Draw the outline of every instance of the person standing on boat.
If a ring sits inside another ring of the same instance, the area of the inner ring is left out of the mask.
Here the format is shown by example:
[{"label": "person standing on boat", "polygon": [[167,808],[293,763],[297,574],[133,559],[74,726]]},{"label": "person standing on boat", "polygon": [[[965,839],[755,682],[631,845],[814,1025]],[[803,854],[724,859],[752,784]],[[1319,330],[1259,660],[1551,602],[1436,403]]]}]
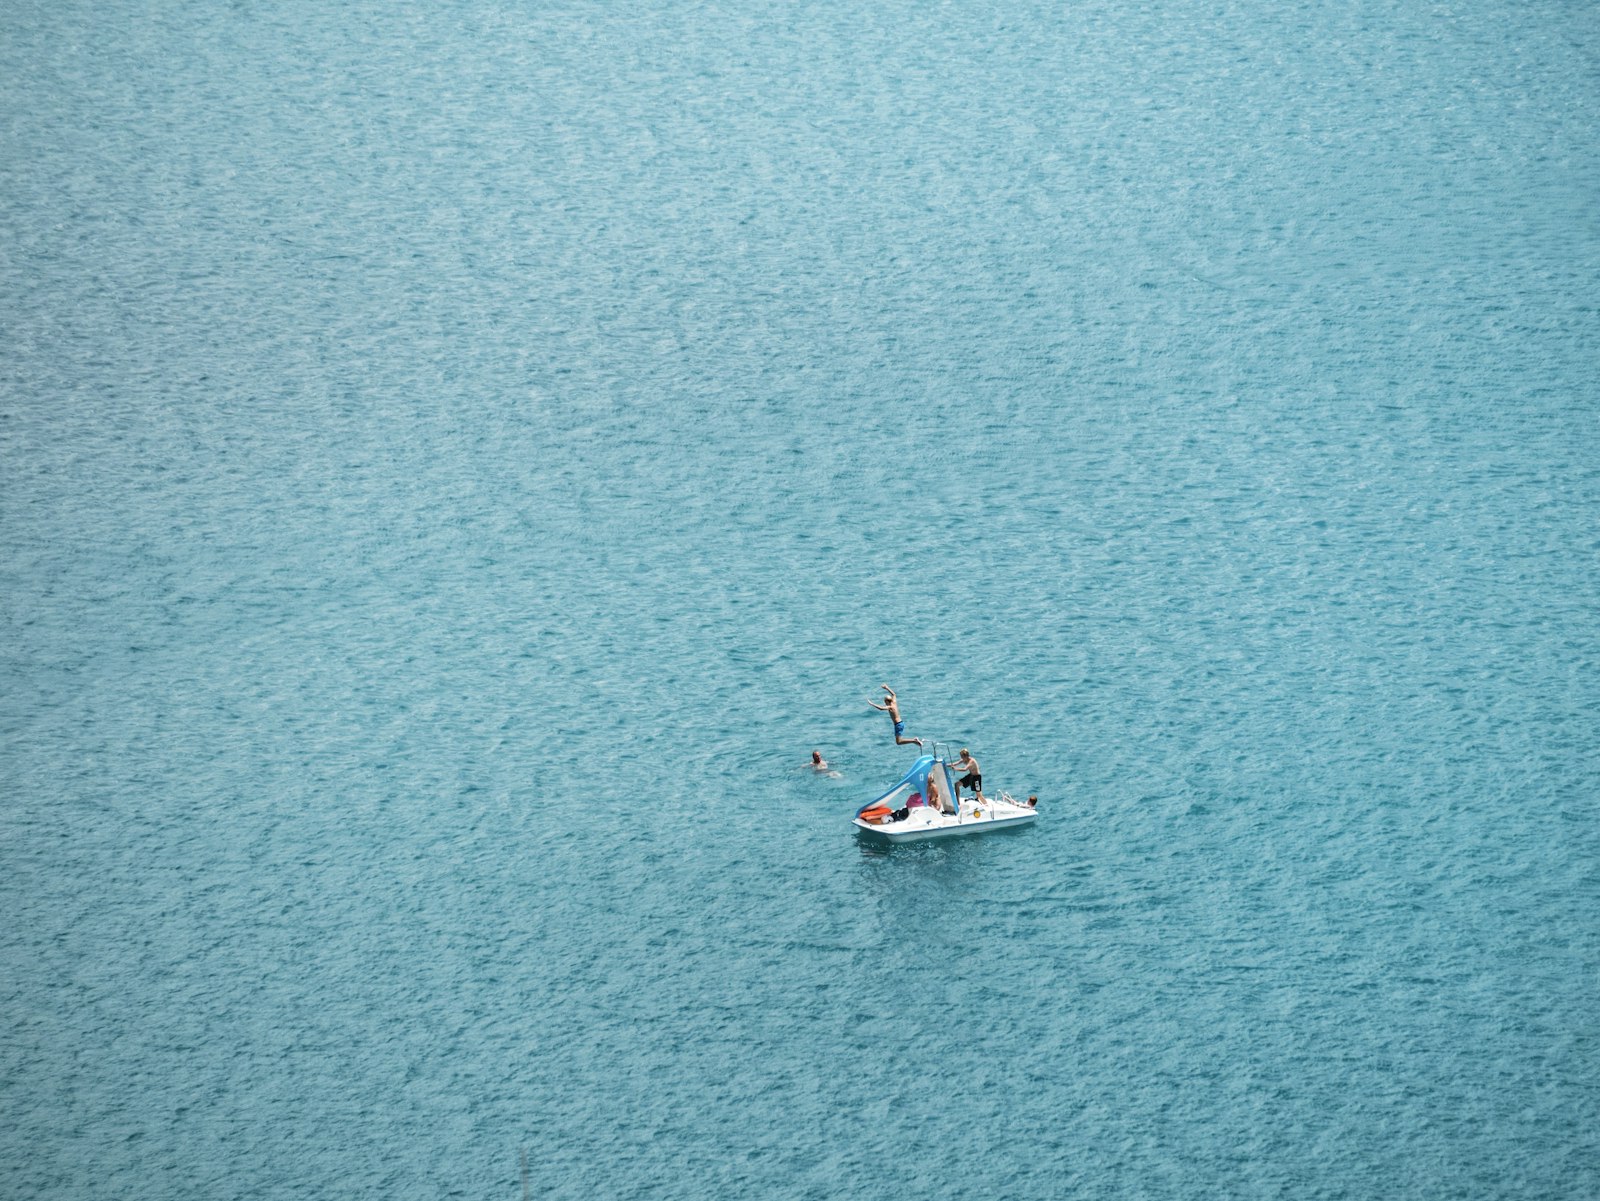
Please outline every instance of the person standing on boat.
[{"label": "person standing on boat", "polygon": [[887,684],[882,684],[882,689],[885,694],[885,704],[879,704],[875,701],[869,700],[869,706],[888,713],[892,719],[896,745],[916,744],[920,749],[924,744],[920,738],[906,737],[904,733],[904,723],[899,712],[896,695]]},{"label": "person standing on boat", "polygon": [[967,773],[955,781],[956,798],[958,803],[962,786],[971,786],[976,798],[980,803],[984,798],[981,789],[982,776],[979,764],[970,754],[967,748],[962,748],[958,760],[953,766],[957,769],[963,770]]}]

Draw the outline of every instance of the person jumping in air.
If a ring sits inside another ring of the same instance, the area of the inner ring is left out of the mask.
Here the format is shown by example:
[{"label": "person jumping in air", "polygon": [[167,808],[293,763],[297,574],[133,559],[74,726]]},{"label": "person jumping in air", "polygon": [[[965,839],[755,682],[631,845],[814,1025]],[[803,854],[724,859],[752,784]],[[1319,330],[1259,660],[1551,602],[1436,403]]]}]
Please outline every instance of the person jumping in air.
[{"label": "person jumping in air", "polygon": [[888,713],[892,718],[896,745],[916,744],[920,749],[924,744],[922,738],[906,737],[904,733],[904,723],[899,712],[896,695],[886,683],[881,688],[886,695],[884,704],[869,700],[869,706]]}]

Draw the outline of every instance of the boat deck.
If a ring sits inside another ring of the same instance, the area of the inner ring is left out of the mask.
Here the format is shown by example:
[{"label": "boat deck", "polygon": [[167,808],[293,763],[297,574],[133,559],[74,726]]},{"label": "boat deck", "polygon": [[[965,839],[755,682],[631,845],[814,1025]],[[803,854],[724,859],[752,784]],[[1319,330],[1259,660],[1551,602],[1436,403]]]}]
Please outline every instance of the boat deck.
[{"label": "boat deck", "polygon": [[853,822],[860,830],[893,842],[898,842],[977,834],[1005,828],[1016,828],[1030,823],[1037,818],[1037,809],[992,798],[979,803],[969,800],[961,802],[959,814],[948,815],[926,806],[913,807],[904,820],[873,823],[858,817]]}]

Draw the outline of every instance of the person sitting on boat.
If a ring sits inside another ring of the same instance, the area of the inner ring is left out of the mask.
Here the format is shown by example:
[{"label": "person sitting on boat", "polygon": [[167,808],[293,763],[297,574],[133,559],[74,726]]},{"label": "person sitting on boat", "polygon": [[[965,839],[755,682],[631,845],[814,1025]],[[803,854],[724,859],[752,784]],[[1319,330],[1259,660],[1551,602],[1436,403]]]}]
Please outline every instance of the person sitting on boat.
[{"label": "person sitting on boat", "polygon": [[896,695],[887,684],[882,684],[882,689],[886,695],[884,704],[869,700],[869,706],[888,713],[892,718],[896,745],[916,744],[920,749],[924,744],[920,738],[906,737],[904,733],[904,723],[899,712]]},{"label": "person sitting on boat", "polygon": [[955,769],[963,770],[967,773],[955,781],[956,798],[959,803],[961,789],[965,786],[971,787],[977,800],[981,802],[985,799],[981,789],[982,778],[978,761],[972,758],[967,748],[962,748],[958,760],[954,765]]}]

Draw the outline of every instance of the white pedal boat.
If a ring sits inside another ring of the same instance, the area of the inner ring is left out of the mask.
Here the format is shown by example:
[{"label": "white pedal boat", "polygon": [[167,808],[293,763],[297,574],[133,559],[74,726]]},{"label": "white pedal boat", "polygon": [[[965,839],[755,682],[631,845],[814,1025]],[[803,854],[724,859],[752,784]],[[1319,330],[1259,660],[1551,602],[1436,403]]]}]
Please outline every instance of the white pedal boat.
[{"label": "white pedal boat", "polygon": [[901,842],[976,834],[1028,825],[1038,817],[1037,810],[1004,794],[979,801],[971,798],[955,802],[948,764],[943,756],[922,755],[903,779],[887,792],[859,809],[853,822],[864,833],[893,842]]}]

